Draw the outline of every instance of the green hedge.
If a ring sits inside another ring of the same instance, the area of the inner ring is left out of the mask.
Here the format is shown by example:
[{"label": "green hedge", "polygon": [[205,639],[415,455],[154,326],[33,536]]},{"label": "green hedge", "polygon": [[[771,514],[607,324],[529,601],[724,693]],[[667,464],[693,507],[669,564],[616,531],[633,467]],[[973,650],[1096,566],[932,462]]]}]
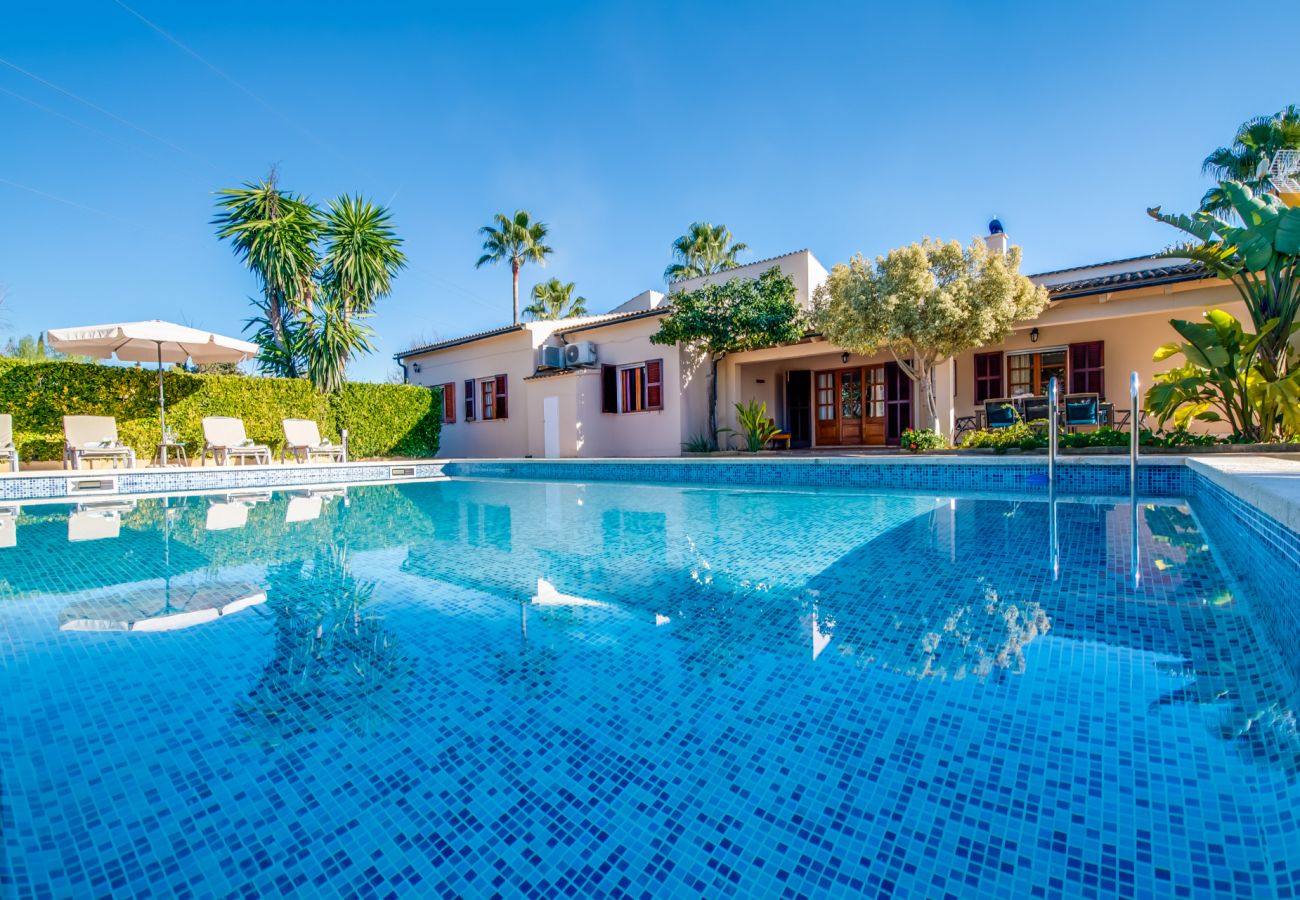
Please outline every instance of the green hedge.
[{"label": "green hedge", "polygon": [[[202,445],[201,418],[215,414],[243,418],[249,439],[269,445],[277,455],[283,442],[282,418],[310,418],[318,422],[323,437],[338,442],[343,428],[348,428],[350,455],[354,458],[394,456],[427,457],[437,453],[442,409],[436,392],[412,385],[348,384],[337,395],[321,395],[305,380],[218,375],[200,375],[168,370],[164,374],[168,425],[196,456]],[[30,362],[0,358],[0,412],[13,415],[15,440],[23,460],[61,458],[63,414],[111,415],[117,419],[119,435],[144,461],[152,457],[159,439],[157,372],[153,369],[67,362]]]}]

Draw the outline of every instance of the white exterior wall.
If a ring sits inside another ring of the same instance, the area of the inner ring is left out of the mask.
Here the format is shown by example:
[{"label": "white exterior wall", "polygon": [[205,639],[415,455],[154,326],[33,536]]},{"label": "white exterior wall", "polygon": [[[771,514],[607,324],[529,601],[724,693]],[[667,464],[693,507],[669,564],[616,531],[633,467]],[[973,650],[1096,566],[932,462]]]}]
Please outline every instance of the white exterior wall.
[{"label": "white exterior wall", "polygon": [[[527,455],[528,441],[526,406],[527,385],[524,380],[534,372],[534,351],[531,331],[521,330],[403,359],[409,383],[433,387],[448,382],[455,383],[456,421],[442,426],[439,455],[447,457],[516,457]],[[482,420],[481,397],[475,396],[476,420],[465,421],[464,380],[491,377],[498,374],[507,374],[508,398],[507,419]],[[417,362],[421,368],[418,373],[412,368]]]},{"label": "white exterior wall", "polygon": [[794,282],[797,302],[805,308],[810,308],[812,295],[816,288],[826,281],[828,272],[809,250],[800,250],[789,254],[740,266],[723,272],[676,282],[671,285],[672,291],[692,291],[708,283],[723,283],[737,277],[755,279],[774,267],[778,268]]},{"label": "white exterior wall", "polygon": [[568,341],[591,340],[596,344],[599,365],[623,366],[658,358],[663,360],[663,410],[613,414],[602,412],[600,367],[577,378],[577,427],[582,437],[576,455],[587,457],[676,456],[681,454],[683,409],[682,375],[677,347],[652,344],[649,338],[658,331],[661,318],[655,316],[580,332],[567,337]]}]

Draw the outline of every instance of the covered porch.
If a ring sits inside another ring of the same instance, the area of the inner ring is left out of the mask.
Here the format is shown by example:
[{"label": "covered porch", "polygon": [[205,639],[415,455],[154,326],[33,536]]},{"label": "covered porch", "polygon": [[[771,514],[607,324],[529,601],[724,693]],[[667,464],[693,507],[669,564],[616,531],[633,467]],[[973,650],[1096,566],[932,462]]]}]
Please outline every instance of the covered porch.
[{"label": "covered porch", "polygon": [[915,424],[912,382],[888,353],[865,356],[846,352],[820,338],[810,338],[797,344],[731,355],[719,363],[718,426],[736,428],[735,404],[757,400],[764,403],[775,424],[790,435],[790,449],[887,447],[899,445],[902,432]]}]

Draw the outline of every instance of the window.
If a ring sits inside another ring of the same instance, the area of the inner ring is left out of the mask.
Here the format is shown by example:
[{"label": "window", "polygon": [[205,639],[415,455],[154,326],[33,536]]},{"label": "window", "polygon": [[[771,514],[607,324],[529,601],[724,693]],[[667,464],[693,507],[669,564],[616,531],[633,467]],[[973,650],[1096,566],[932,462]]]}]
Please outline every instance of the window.
[{"label": "window", "polygon": [[885,414],[885,372],[883,366],[873,366],[866,369],[866,380],[864,394],[865,413],[867,417],[883,418]]},{"label": "window", "polygon": [[[507,375],[502,374],[478,381],[478,387],[481,416],[483,420],[504,419],[508,417],[508,402]],[[474,382],[468,381],[466,385],[468,391],[472,391]]]},{"label": "window", "polygon": [[465,421],[471,421],[475,419],[475,397],[476,383],[474,379],[466,379],[464,385]]},{"label": "window", "polygon": [[442,384],[440,387],[442,410],[442,422],[445,424],[451,424],[456,422],[455,382]]},{"label": "window", "polygon": [[661,358],[619,366],[602,365],[602,413],[630,413],[663,409],[663,364]]},{"label": "window", "polygon": [[999,352],[975,353],[974,360],[975,377],[974,382],[975,388],[974,403],[979,404],[991,399],[999,399],[1003,396],[1003,354]]},{"label": "window", "polygon": [[835,372],[816,372],[816,395],[817,417],[819,421],[832,421],[836,420],[835,409]]},{"label": "window", "polygon": [[1056,377],[1062,389],[1065,385],[1066,363],[1066,351],[1063,347],[1039,352],[1006,354],[1006,360],[1008,385],[1011,397],[1030,395],[1045,396],[1050,377]]},{"label": "window", "polygon": [[1097,393],[1103,400],[1105,395],[1104,368],[1104,343],[1100,341],[1071,344],[1069,348],[1070,373],[1069,388],[1070,393]]},{"label": "window", "polygon": [[624,413],[644,411],[646,407],[645,384],[645,369],[643,365],[621,367],[619,371],[620,393],[620,412]]}]

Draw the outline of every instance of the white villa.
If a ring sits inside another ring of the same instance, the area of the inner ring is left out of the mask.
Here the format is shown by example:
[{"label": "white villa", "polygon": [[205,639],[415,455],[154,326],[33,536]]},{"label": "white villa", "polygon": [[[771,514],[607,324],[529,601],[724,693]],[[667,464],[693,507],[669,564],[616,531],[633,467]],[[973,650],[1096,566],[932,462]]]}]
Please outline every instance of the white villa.
[{"label": "white villa", "polygon": [[[408,382],[441,389],[445,401],[440,454],[453,457],[677,457],[690,438],[707,433],[708,362],[683,348],[650,342],[670,306],[664,294],[650,289],[602,315],[520,323],[411,349],[397,355]],[[1020,323],[1007,341],[951,358],[936,374],[941,428],[950,436],[974,425],[986,399],[1042,394],[1054,374],[1067,392],[1098,392],[1118,424],[1127,421],[1129,372],[1137,370],[1145,386],[1166,365],[1151,362],[1156,347],[1177,337],[1167,322],[1172,318],[1194,319],[1215,306],[1243,318],[1245,312],[1232,285],[1208,276],[1195,264],[1144,256],[1031,275],[1050,291],[1050,306],[1036,319]],[[848,353],[813,333],[797,343],[729,355],[718,366],[718,425],[735,427],[734,403],[760,399],[797,448],[897,445],[904,428],[923,424],[907,378],[886,352],[869,357]],[[775,266],[794,280],[799,304],[810,306],[813,291],[828,277],[827,269],[809,250],[799,250],[672,286],[687,291],[714,279],[753,278]],[[999,230],[986,238],[993,250],[1006,251],[1007,236]]]}]

